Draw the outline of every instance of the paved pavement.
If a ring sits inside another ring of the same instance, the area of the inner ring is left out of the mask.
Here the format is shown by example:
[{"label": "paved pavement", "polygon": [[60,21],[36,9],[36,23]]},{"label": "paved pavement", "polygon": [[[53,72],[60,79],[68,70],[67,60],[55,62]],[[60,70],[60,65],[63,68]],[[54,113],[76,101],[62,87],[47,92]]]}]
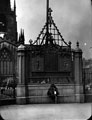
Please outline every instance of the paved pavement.
[{"label": "paved pavement", "polygon": [[0,107],[0,113],[3,117],[6,120],[86,120],[90,117],[91,113],[91,104],[31,104],[29,105],[20,105],[6,106]]}]

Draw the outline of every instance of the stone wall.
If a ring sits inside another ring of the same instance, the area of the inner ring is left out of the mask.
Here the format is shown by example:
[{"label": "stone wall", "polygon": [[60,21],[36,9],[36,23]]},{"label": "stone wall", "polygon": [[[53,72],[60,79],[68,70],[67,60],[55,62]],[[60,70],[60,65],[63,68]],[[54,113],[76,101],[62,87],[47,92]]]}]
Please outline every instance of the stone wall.
[{"label": "stone wall", "polygon": [[[18,104],[35,103],[53,103],[51,99],[51,98],[48,97],[47,93],[50,86],[50,84],[46,83],[41,83],[36,84],[31,82],[30,84],[28,81],[28,72],[25,71],[28,69],[28,65],[24,64],[26,63],[26,52],[27,52],[25,47],[22,43],[18,48],[18,70],[19,76],[18,74],[19,79],[17,89],[16,100]],[[65,84],[56,83],[56,87],[58,88],[59,94],[58,99],[58,103],[77,103],[84,102],[84,93],[83,89],[82,72],[82,51],[79,47],[79,43],[77,41],[77,47],[74,52],[73,54],[74,66],[73,64],[74,71],[71,71],[73,75],[74,72],[74,74],[73,81],[75,82],[71,83],[70,82]],[[40,77],[35,74],[34,73],[34,77],[36,76],[38,78]],[[47,76],[46,75],[46,74],[44,75],[44,72],[42,72],[43,76]],[[49,76],[51,76],[51,72],[49,72]],[[32,66],[32,64],[28,64],[30,65],[31,68]],[[30,70],[31,74],[32,76],[32,73]],[[58,70],[57,72],[59,73]],[[66,74],[67,76],[67,71]],[[65,72],[64,70],[63,72]]]},{"label": "stone wall", "polygon": [[[56,87],[58,88],[59,94],[58,99],[58,103],[74,103],[83,102],[83,90],[82,86],[77,86],[79,85],[75,86],[74,84],[72,85],[67,84],[63,85],[65,84],[61,85],[57,84]],[[50,84],[45,84],[41,85],[28,85],[27,88],[28,88],[27,91],[28,89],[27,93],[28,93],[27,95],[29,96],[26,96],[27,103],[53,103],[53,101],[48,97],[47,93],[50,86]],[[79,91],[80,89],[80,93],[79,95]],[[80,100],[79,98],[78,96],[80,96]],[[78,90],[78,91],[76,90],[77,88]]]}]

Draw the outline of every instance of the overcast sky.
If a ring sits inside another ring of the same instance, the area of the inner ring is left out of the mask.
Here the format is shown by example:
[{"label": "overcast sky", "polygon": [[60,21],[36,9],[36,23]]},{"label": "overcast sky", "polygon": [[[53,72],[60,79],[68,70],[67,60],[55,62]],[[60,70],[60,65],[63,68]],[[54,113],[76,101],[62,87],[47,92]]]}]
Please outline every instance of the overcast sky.
[{"label": "overcast sky", "polygon": [[[50,0],[50,7],[51,7],[53,11],[52,15],[54,20],[62,35],[66,42],[71,41],[72,43],[72,47],[75,47],[76,41],[80,41],[80,45],[84,53],[83,56],[87,57],[85,58],[91,57],[92,59],[92,49],[89,48],[92,47],[92,9],[90,0]],[[40,32],[46,21],[46,0],[16,0],[17,8],[17,16],[18,28],[18,32],[20,32],[20,28],[23,28],[25,32],[25,35],[26,43],[28,43],[29,39],[36,40],[37,37]],[[13,0],[11,1],[13,4]]]}]

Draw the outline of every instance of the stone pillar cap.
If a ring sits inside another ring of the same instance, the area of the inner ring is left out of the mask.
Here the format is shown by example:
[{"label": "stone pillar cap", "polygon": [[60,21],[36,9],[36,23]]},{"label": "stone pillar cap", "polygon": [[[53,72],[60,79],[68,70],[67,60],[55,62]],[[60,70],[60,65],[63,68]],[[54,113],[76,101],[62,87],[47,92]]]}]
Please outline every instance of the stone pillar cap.
[{"label": "stone pillar cap", "polygon": [[79,42],[77,40],[75,52],[82,52],[82,50],[79,46]]},{"label": "stone pillar cap", "polygon": [[20,46],[19,44],[18,50],[25,50],[25,47],[22,43]]}]

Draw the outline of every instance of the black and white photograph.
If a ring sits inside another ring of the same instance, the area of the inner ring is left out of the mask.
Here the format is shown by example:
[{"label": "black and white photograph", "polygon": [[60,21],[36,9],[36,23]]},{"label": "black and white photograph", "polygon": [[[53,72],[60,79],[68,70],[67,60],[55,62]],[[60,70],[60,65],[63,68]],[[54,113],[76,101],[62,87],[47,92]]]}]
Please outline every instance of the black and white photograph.
[{"label": "black and white photograph", "polygon": [[0,0],[0,120],[92,120],[92,0]]}]

